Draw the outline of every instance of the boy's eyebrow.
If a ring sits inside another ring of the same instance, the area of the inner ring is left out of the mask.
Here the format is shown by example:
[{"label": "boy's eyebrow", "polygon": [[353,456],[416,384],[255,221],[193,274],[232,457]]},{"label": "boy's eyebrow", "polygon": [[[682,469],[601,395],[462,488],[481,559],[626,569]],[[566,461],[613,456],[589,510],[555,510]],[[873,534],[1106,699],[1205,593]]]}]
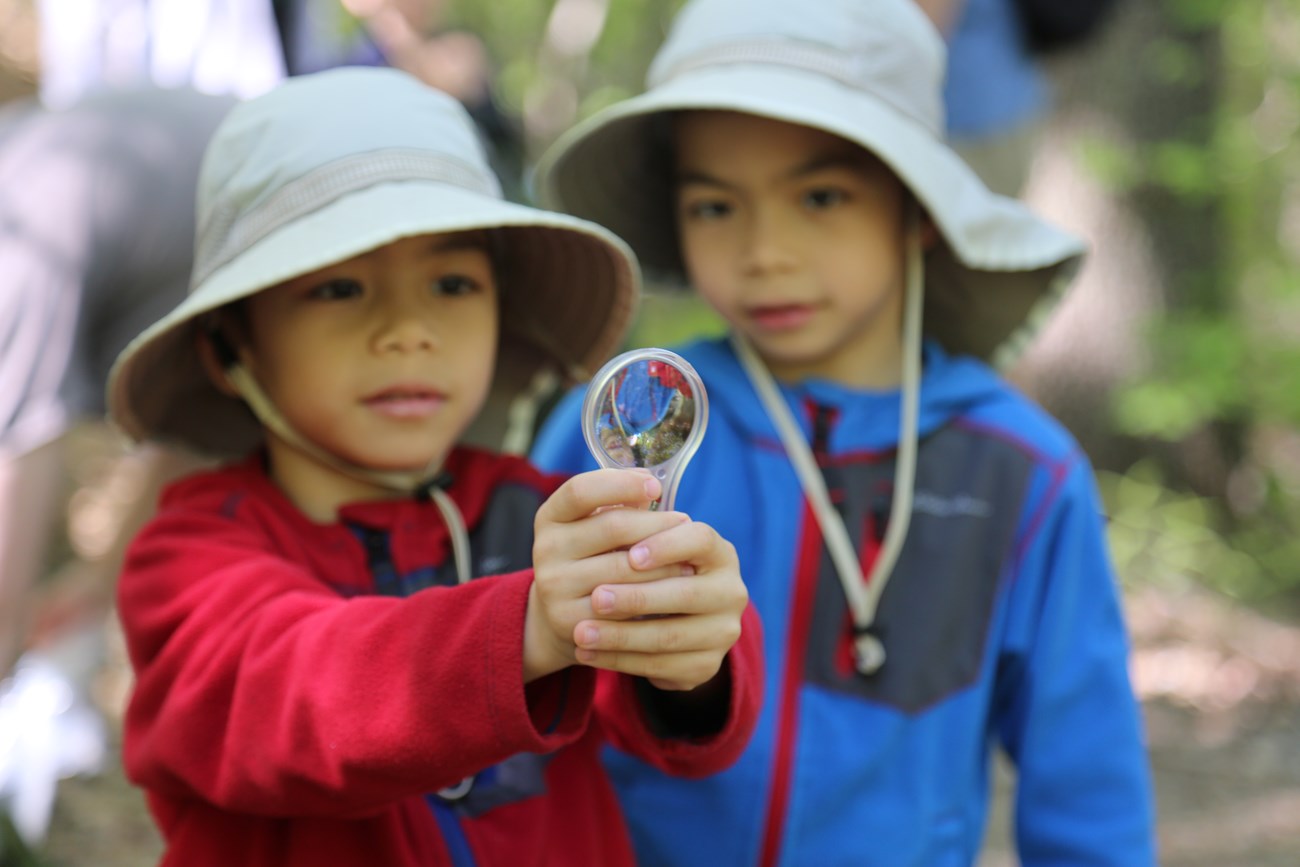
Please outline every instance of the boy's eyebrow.
[{"label": "boy's eyebrow", "polygon": [[675,173],[674,181],[677,186],[696,184],[723,187],[732,187],[727,182],[696,169],[688,169]]},{"label": "boy's eyebrow", "polygon": [[465,231],[438,235],[431,239],[426,249],[431,254],[469,250],[484,250],[488,248],[489,244],[487,233],[482,231]]},{"label": "boy's eyebrow", "polygon": [[859,171],[870,165],[869,158],[864,158],[864,154],[856,152],[839,152],[818,155],[792,169],[784,175],[788,179],[795,179],[827,170],[836,169],[845,169]]},{"label": "boy's eyebrow", "polygon": [[[782,178],[786,180],[792,180],[830,169],[844,169],[860,171],[870,166],[870,157],[856,152],[819,154],[783,173]],[[688,168],[676,173],[674,180],[677,185],[697,184],[729,188],[734,185],[700,170]]]}]

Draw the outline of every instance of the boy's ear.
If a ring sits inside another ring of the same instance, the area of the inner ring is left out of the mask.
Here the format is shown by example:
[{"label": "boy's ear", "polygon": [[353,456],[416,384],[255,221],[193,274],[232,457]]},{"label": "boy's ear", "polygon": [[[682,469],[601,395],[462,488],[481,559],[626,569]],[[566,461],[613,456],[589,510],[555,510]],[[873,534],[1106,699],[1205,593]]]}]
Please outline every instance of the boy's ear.
[{"label": "boy's ear", "polygon": [[921,212],[919,228],[922,250],[928,253],[934,249],[939,243],[940,239],[940,235],[936,225],[927,213]]},{"label": "boy's ear", "polygon": [[218,350],[216,341],[226,341],[225,337],[216,327],[201,327],[195,335],[196,347],[202,368],[213,386],[222,394],[229,397],[240,398],[239,393],[230,381],[226,372],[226,359],[229,353]]},{"label": "boy's ear", "polygon": [[905,212],[904,222],[910,219],[915,219],[921,243],[922,253],[929,253],[940,243],[941,237],[937,226],[929,213],[916,196],[905,188],[908,197],[904,204]]}]

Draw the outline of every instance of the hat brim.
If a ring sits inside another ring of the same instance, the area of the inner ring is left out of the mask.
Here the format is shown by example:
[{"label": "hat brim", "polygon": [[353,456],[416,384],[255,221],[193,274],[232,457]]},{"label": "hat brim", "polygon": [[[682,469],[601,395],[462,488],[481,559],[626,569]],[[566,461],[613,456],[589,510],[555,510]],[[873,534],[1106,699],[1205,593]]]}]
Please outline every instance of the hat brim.
[{"label": "hat brim", "polygon": [[502,293],[502,345],[527,343],[539,358],[553,362],[563,375],[576,379],[589,375],[617,350],[635,311],[640,276],[634,256],[620,239],[601,227],[573,217],[519,205],[443,183],[408,182],[382,184],[346,195],[262,238],[202,281],[174,311],[143,333],[124,350],[110,373],[108,392],[110,415],[130,438],[177,442],[211,455],[243,454],[260,440],[262,430],[240,401],[218,392],[202,369],[195,346],[199,318],[204,314],[262,290],[409,236],[486,229],[501,237],[498,280]]},{"label": "hat brim", "polygon": [[672,175],[656,120],[668,113],[696,110],[736,111],[815,128],[859,144],[885,162],[918,199],[944,241],[927,256],[926,329],[952,350],[1006,363],[1024,343],[1072,277],[1086,249],[1080,240],[1037,218],[1019,202],[991,193],[971,170],[933,131],[879,98],[819,74],[773,65],[741,63],[697,69],[595,114],[563,136],[542,157],[535,176],[541,202],[608,227],[632,245],[648,274],[684,279],[672,208]]}]

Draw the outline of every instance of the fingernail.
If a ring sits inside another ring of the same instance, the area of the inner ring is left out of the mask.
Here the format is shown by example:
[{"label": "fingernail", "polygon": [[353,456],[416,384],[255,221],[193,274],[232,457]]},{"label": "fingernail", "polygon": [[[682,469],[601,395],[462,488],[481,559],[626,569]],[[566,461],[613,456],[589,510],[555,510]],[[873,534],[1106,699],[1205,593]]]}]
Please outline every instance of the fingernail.
[{"label": "fingernail", "polygon": [[604,589],[599,589],[593,593],[592,602],[594,610],[600,613],[605,613],[611,611],[615,605],[615,595],[612,590]]},{"label": "fingernail", "polygon": [[582,628],[581,633],[581,643],[584,645],[593,645],[597,643],[599,639],[599,629],[593,626],[587,626]]},{"label": "fingernail", "polygon": [[696,574],[696,568],[690,563],[681,565],[681,574],[684,576],[692,576]]},{"label": "fingernail", "polygon": [[644,545],[638,544],[629,551],[629,556],[633,565],[639,567],[644,567],[650,562],[650,553],[648,548]]},{"label": "fingernail", "polygon": [[661,486],[658,480],[653,477],[648,477],[644,483],[644,489],[646,496],[652,499],[657,499],[661,493]]},{"label": "fingernail", "polygon": [[586,664],[596,661],[597,656],[596,652],[588,649],[578,648],[575,653],[575,657],[578,662]]}]

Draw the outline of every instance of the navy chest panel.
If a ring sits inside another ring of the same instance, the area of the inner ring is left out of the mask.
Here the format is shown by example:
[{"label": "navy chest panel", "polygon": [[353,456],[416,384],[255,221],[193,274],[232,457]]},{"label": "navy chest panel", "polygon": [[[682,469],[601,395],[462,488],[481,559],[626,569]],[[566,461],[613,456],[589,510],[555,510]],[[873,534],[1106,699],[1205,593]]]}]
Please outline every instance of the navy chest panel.
[{"label": "navy chest panel", "polygon": [[[880,672],[866,678],[852,669],[850,616],[841,584],[828,554],[822,549],[805,662],[805,679],[820,686],[916,713],[974,682],[979,674],[998,587],[1012,550],[1033,464],[1030,458],[1010,443],[985,434],[948,426],[920,444],[913,513],[906,542],[880,601],[874,628],[886,648],[887,660]],[[883,537],[892,495],[894,464],[861,460],[823,466],[827,484],[859,552],[875,549]]]},{"label": "navy chest panel", "polygon": [[[534,489],[521,485],[504,485],[495,489],[485,512],[470,535],[473,576],[500,575],[531,567],[534,520],[541,498]],[[482,771],[457,785],[427,796],[433,809],[452,809],[455,813],[474,817],[499,806],[520,801],[545,792],[544,772],[549,756],[521,753]],[[394,567],[387,532],[354,524],[350,528],[365,547],[377,594],[404,597],[432,586],[455,586],[457,582],[455,564],[449,559],[440,565],[422,567],[400,575]]]},{"label": "navy chest panel", "polygon": [[[514,572],[531,567],[534,520],[541,499],[534,489],[521,485],[504,485],[495,489],[484,513],[470,535],[470,549],[472,554],[471,575],[477,577]],[[375,594],[404,597],[432,586],[454,586],[457,582],[455,563],[449,558],[440,564],[421,567],[400,575],[394,565],[390,547],[389,534],[385,531],[359,525],[350,525],[350,529],[366,550],[367,560],[374,582]]]}]

